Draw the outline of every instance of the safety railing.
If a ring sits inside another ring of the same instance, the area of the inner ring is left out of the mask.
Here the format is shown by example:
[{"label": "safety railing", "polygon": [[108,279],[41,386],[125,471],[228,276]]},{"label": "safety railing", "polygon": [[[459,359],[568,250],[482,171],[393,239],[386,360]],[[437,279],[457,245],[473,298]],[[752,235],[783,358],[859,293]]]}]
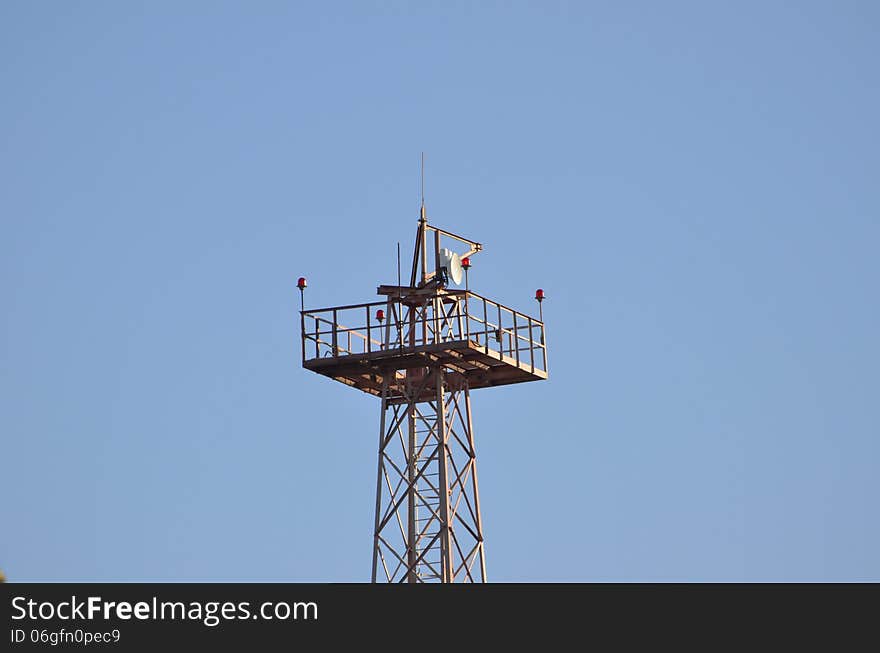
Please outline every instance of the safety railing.
[{"label": "safety railing", "polygon": [[395,297],[384,301],[301,311],[302,362],[325,358],[337,359],[358,354],[369,354],[396,350],[402,353],[420,347],[455,341],[468,341],[483,349],[513,360],[517,365],[546,372],[547,360],[544,326],[541,321],[472,292],[454,291],[447,294],[431,296],[421,305]]},{"label": "safety railing", "polygon": [[547,371],[547,357],[544,324],[539,320],[469,291],[463,304],[467,320],[467,338],[488,351],[493,351],[515,360],[518,365],[525,365],[534,370]]}]

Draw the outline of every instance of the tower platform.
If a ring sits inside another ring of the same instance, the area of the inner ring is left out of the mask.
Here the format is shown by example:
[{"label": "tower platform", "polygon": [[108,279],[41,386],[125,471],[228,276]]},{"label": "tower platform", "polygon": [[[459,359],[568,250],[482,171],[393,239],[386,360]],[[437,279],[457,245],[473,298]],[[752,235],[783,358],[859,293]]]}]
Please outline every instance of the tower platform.
[{"label": "tower platform", "polygon": [[[440,366],[463,377],[471,390],[547,379],[547,357],[543,322],[469,291],[440,289],[428,293],[404,294],[401,288],[379,287],[379,293],[389,295],[386,301],[302,311],[303,367],[370,394],[381,396],[383,384],[387,379],[391,400],[396,396],[412,396],[412,385],[425,380],[424,401],[432,399],[436,394],[425,377],[427,368]],[[377,321],[376,311],[384,311],[384,320]],[[454,382],[454,373],[448,382]]]}]

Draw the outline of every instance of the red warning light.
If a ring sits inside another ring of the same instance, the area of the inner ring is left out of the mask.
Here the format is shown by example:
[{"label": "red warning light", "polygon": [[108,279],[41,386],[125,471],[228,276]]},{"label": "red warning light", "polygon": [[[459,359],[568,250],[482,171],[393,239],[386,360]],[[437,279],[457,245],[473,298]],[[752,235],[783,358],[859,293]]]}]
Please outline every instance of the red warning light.
[{"label": "red warning light", "polygon": [[300,277],[297,283],[297,287],[301,290],[305,289],[307,286],[307,281],[305,277]]},{"label": "red warning light", "polygon": [[461,259],[461,263],[462,267],[466,270],[470,268],[470,266],[471,266],[469,257],[465,257]]},{"label": "red warning light", "polygon": [[376,318],[380,323],[384,321],[385,317],[384,311],[382,309],[378,309],[376,312]]},{"label": "red warning light", "polygon": [[538,302],[542,302],[545,297],[544,290],[542,289],[537,289],[536,291],[535,298]]}]

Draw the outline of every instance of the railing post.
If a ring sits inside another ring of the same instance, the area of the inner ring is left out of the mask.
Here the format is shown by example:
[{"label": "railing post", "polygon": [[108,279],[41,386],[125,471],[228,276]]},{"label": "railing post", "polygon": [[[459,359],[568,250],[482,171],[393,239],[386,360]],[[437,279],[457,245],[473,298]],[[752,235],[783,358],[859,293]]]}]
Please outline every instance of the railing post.
[{"label": "railing post", "polygon": [[542,352],[543,354],[543,371],[546,372],[547,370],[547,351],[544,326],[542,322],[541,329]]},{"label": "railing post", "polygon": [[305,346],[306,348],[305,323],[305,315],[303,311],[301,311],[301,340],[302,358],[302,362],[305,363],[306,357]]},{"label": "railing post", "polygon": [[[408,324],[404,322],[404,314],[403,305],[399,294],[395,301],[393,312],[397,331],[397,347],[401,352],[405,347],[405,343],[403,335],[405,327],[409,326]],[[411,333],[413,329],[410,325],[409,331]],[[389,302],[391,302],[391,298],[389,296]],[[410,319],[408,315],[406,319]]]},{"label": "railing post", "polygon": [[428,322],[428,305],[426,300],[424,304],[420,306],[422,315],[422,344],[427,345],[429,341],[428,340],[429,323]]},{"label": "railing post", "polygon": [[482,298],[484,319],[483,318],[484,333],[484,337],[485,353],[488,354],[489,353],[488,338],[488,329],[487,306],[487,300],[484,298]]},{"label": "railing post", "polygon": [[337,320],[337,311],[335,308],[333,311],[332,334],[332,353],[333,357],[338,357],[338,343]]},{"label": "railing post", "polygon": [[529,342],[530,359],[531,365],[531,371],[533,374],[535,370],[534,361],[534,352],[533,329],[533,322],[531,318],[532,317],[528,317],[528,324],[529,334],[528,338]]},{"label": "railing post", "polygon": [[366,346],[367,353],[371,353],[371,333],[370,310],[370,305],[365,306],[366,314],[367,341]]},{"label": "railing post", "polygon": [[502,357],[504,356],[503,338],[502,315],[502,310],[500,304],[496,304],[498,311],[498,336],[499,350]]},{"label": "railing post", "polygon": [[390,295],[387,300],[386,308],[387,312],[385,323],[385,332],[384,341],[382,348],[387,351],[390,347],[391,320],[393,315],[392,306],[392,300]]},{"label": "railing post", "polygon": [[433,297],[431,302],[433,318],[432,322],[433,324],[432,344],[438,344],[441,342],[440,333],[441,328],[440,325],[440,319],[439,314],[443,310],[439,307],[443,304],[438,296]]},{"label": "railing post", "polygon": [[515,349],[515,357],[518,368],[520,363],[519,348],[519,338],[518,334],[516,312],[513,312],[513,337]]}]

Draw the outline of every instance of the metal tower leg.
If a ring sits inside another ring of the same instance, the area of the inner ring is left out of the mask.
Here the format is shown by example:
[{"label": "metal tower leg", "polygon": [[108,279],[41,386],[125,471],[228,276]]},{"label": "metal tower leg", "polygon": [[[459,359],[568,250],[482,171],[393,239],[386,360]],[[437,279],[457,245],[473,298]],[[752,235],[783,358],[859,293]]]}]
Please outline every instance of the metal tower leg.
[{"label": "metal tower leg", "polygon": [[440,367],[408,369],[405,375],[387,377],[382,386],[382,412],[380,426],[372,580],[382,582],[486,582],[484,547],[480,512],[469,391],[466,378],[457,372]]}]

